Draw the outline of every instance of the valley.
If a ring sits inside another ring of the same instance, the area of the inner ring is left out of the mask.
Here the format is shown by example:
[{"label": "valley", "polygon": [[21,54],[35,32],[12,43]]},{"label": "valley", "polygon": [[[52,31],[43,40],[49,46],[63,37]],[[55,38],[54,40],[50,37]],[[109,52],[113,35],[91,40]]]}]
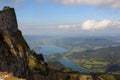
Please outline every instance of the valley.
[{"label": "valley", "polygon": [[[75,63],[78,66],[85,69],[89,70],[93,72],[110,72],[119,73],[120,69],[120,65],[119,67],[120,61],[119,59],[120,55],[119,56],[120,49],[120,44],[119,40],[120,40],[118,37],[104,37],[106,36],[98,37],[94,37],[96,36],[90,37],[71,37],[43,37],[45,38],[35,37],[38,39],[32,40],[28,39],[29,36],[26,37],[26,38],[30,47],[38,53],[42,53],[44,55],[45,59],[50,60],[60,60],[62,59],[67,61],[68,60]],[[43,49],[42,49],[41,45],[48,46],[52,48],[49,49],[47,49],[47,47],[43,47]],[[55,46],[60,47],[57,49],[52,47]],[[47,52],[43,52],[45,51],[49,51]],[[116,69],[117,67],[117,70],[113,70]],[[65,48],[66,51],[64,51]],[[74,67],[73,70],[75,70]],[[63,50],[63,52],[61,51]],[[47,53],[47,55],[45,54]],[[61,49],[62,47],[62,50]],[[45,48],[45,50],[44,49]]]}]

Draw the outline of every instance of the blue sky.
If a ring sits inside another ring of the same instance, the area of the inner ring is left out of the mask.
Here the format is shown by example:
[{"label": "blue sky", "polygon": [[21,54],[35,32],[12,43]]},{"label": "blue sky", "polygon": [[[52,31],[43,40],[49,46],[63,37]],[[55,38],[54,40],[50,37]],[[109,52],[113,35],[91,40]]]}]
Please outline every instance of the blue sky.
[{"label": "blue sky", "polygon": [[120,8],[119,3],[120,5],[120,0],[105,0],[107,1],[101,0],[85,0],[87,1],[81,0],[0,0],[0,8],[2,9],[5,5],[7,6],[14,7],[16,11],[18,23],[19,23],[19,27],[23,32],[23,34],[38,35],[42,34],[45,35],[49,33],[52,35],[57,34],[92,34],[96,33],[105,34],[118,34],[120,31]]}]

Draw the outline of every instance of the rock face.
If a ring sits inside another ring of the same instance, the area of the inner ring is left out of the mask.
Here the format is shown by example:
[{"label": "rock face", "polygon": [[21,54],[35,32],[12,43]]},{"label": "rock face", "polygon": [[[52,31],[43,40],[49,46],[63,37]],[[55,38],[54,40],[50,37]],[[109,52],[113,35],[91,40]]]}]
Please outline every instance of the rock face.
[{"label": "rock face", "polygon": [[14,76],[20,77],[24,77],[27,76],[28,72],[28,62],[27,58],[30,51],[30,50],[20,31],[18,28],[15,12],[13,8],[6,7],[5,6],[1,12],[0,10],[0,71],[4,71],[11,72],[15,75]]},{"label": "rock face", "polygon": [[0,11],[0,29],[6,33],[9,34],[13,33],[18,31],[18,27],[15,13],[14,8],[4,7],[2,11]]}]

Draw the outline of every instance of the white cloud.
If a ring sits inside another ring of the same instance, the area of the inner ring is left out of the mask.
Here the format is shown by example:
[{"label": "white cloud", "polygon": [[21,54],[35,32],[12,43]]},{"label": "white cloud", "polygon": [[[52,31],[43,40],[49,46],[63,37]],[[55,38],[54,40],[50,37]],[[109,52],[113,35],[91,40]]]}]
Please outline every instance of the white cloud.
[{"label": "white cloud", "polygon": [[119,6],[120,2],[120,0],[61,0],[60,2],[64,3],[62,4],[71,5],[85,5],[98,6],[106,6],[112,8],[120,8],[120,4]]},{"label": "white cloud", "polygon": [[65,5],[71,5],[69,6],[80,5],[84,5],[97,6],[105,6],[111,8],[120,8],[120,0],[36,0],[41,2],[42,1],[48,1],[58,3]]},{"label": "white cloud", "polygon": [[109,27],[112,23],[112,21],[108,20],[96,21],[98,20],[88,20],[84,22],[81,27],[82,30],[98,30],[103,29]]},{"label": "white cloud", "polygon": [[120,28],[120,20],[116,21],[113,21],[112,26],[114,26],[118,28]]},{"label": "white cloud", "polygon": [[84,21],[81,25],[59,25],[58,28],[62,30],[74,30],[72,29],[76,30],[74,29],[78,30],[79,29],[87,31],[96,31],[106,29],[110,28],[109,29],[111,28],[112,30],[113,28],[116,29],[120,28],[120,20],[114,20],[116,21],[108,20],[100,20],[102,21],[98,20],[86,20],[88,21]]}]

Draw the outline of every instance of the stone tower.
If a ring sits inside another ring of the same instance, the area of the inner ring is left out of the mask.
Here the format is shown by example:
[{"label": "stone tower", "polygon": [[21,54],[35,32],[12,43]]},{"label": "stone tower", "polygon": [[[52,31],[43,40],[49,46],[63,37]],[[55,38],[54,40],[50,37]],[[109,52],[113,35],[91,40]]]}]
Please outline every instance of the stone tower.
[{"label": "stone tower", "polygon": [[18,30],[17,20],[16,17],[15,13],[14,8],[12,8],[5,6],[1,12],[0,10],[0,29],[5,32],[9,34],[11,34],[11,32],[14,32]]}]

